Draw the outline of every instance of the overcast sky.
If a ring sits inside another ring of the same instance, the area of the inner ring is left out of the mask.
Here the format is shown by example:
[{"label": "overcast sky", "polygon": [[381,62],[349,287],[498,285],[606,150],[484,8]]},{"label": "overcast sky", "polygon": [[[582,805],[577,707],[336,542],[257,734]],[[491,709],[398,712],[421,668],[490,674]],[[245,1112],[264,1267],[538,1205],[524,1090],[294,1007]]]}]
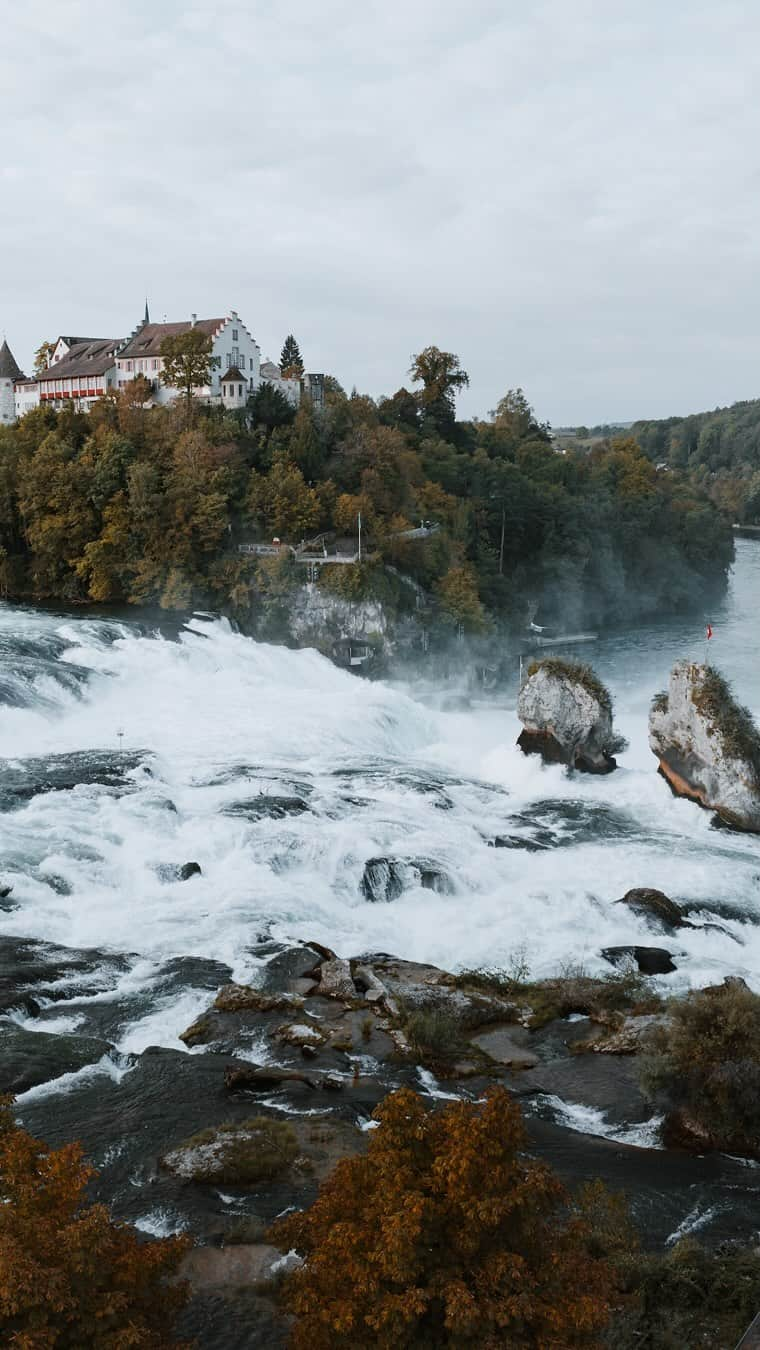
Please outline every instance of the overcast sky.
[{"label": "overcast sky", "polygon": [[64,332],[96,336],[126,336],[141,316],[147,292],[153,319],[239,313],[267,355],[276,359],[286,333],[297,334],[308,369],[334,373],[344,385],[380,396],[404,383],[411,353],[432,342],[457,353],[472,382],[459,404],[461,415],[484,414],[510,386],[522,385],[540,416],[556,424],[684,413],[760,395],[760,10],[757,0],[576,0],[225,0],[125,0],[104,8],[82,0],[29,0],[0,7],[0,327],[25,369],[41,340]]}]

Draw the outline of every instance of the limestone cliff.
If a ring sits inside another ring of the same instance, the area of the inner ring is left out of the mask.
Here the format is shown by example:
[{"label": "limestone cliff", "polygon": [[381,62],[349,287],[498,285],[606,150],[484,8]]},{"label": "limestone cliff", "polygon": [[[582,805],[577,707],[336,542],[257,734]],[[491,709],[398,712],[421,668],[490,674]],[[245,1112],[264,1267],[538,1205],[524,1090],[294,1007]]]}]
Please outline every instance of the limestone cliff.
[{"label": "limestone cliff", "polygon": [[517,711],[524,728],[517,743],[525,753],[539,753],[547,762],[558,762],[590,773],[608,773],[617,766],[612,751],[622,748],[623,742],[613,732],[611,699],[607,690],[588,667],[551,658],[532,664],[519,695]]},{"label": "limestone cliff", "polygon": [[679,661],[673,668],[667,693],[659,694],[653,701],[649,718],[649,743],[659,762],[659,768],[676,795],[688,797],[713,810],[723,823],[739,829],[760,833],[760,735],[748,711],[736,703],[727,684],[717,671],[705,665]]}]

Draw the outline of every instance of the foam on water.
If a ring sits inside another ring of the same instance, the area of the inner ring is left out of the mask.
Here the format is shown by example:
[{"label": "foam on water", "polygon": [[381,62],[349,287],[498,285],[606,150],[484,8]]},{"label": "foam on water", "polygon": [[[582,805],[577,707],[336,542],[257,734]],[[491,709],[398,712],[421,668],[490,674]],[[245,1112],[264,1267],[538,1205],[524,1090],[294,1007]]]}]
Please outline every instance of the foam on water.
[{"label": "foam on water", "polygon": [[[190,986],[179,998],[162,990],[160,965],[175,956],[208,957],[228,965],[235,980],[255,980],[261,960],[254,949],[261,938],[316,939],[347,955],[378,949],[452,968],[505,966],[522,949],[535,976],[573,961],[593,972],[609,969],[598,954],[603,946],[631,943],[667,946],[680,967],[662,988],[704,984],[735,971],[760,989],[759,839],[712,830],[708,813],[672,796],[657,774],[645,739],[648,697],[665,682],[671,651],[660,652],[631,684],[631,663],[599,653],[603,675],[613,684],[620,724],[632,743],[617,773],[603,779],[572,776],[519,753],[515,712],[502,708],[444,712],[406,690],[356,679],[312,651],[295,652],[254,642],[234,632],[227,622],[196,618],[175,642],[111,621],[63,618],[0,606],[0,645],[12,666],[13,640],[22,645],[25,688],[38,696],[0,704],[0,754],[31,781],[45,780],[45,765],[74,754],[106,757],[114,780],[38,792],[0,814],[0,877],[13,885],[12,909],[0,913],[0,932],[69,946],[131,953],[128,972],[104,971],[103,990],[89,1001],[122,999],[147,990],[152,1006],[125,1030],[118,1048],[135,1052],[154,1042],[170,1046],[208,1000],[208,989]],[[366,860],[381,856],[428,860],[449,878],[448,893],[414,885],[392,904],[369,904],[359,888]],[[721,927],[687,929],[665,938],[615,901],[633,886],[654,886],[701,911]],[[539,851],[489,846],[497,836],[528,837],[544,831],[550,844]],[[296,814],[268,814],[266,797],[296,798],[307,807]],[[202,874],[180,882],[172,870],[189,859],[200,862]],[[758,707],[755,688],[738,692]]]}]

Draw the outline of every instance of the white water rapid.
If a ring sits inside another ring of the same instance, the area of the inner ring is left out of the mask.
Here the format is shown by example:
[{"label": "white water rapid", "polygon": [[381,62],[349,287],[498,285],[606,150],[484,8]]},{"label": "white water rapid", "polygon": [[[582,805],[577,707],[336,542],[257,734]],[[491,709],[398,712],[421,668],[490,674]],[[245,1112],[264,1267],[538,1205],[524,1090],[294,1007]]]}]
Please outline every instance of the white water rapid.
[{"label": "white water rapid", "polygon": [[[609,970],[599,949],[627,943],[669,946],[678,965],[668,988],[711,982],[735,971],[760,991],[760,840],[713,829],[708,812],[671,796],[646,745],[646,711],[650,696],[664,684],[684,631],[658,628],[622,647],[600,647],[598,668],[615,692],[619,724],[632,743],[615,774],[604,778],[575,777],[520,754],[515,712],[495,705],[448,713],[384,683],[369,683],[337,669],[316,653],[265,646],[235,633],[226,621],[195,618],[174,641],[140,632],[135,623],[48,614],[6,606],[0,608],[0,880],[13,888],[0,913],[2,934],[131,956],[96,999],[125,998],[138,989],[155,991],[149,1011],[121,1026],[119,1049],[136,1051],[151,1043],[172,1044],[209,995],[191,988],[172,998],[160,998],[155,974],[171,957],[192,956],[223,961],[240,980],[255,973],[257,941],[317,939],[346,955],[382,950],[452,968],[526,963],[535,976],[578,962],[590,972]],[[698,926],[665,939],[615,900],[639,885],[656,887],[693,909]],[[421,861],[438,878],[424,886],[419,868],[402,894],[386,904],[367,901],[360,886],[366,861],[376,857]],[[190,860],[200,864],[201,874],[179,881],[172,869]],[[760,545],[746,552],[753,586],[759,575]],[[263,797],[283,799],[273,816]],[[737,689],[750,702],[752,688]]]}]

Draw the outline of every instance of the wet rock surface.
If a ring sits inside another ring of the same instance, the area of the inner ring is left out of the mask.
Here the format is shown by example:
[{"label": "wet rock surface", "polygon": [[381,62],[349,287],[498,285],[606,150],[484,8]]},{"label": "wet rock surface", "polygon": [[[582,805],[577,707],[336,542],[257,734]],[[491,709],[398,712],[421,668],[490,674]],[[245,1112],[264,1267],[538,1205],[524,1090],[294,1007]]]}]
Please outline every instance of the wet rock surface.
[{"label": "wet rock surface", "polygon": [[663,948],[634,945],[623,945],[603,948],[601,954],[604,959],[617,968],[633,965],[644,975],[662,975],[671,973],[677,969],[671,953]]},{"label": "wet rock surface", "polygon": [[611,701],[608,692],[587,668],[555,659],[533,663],[518,696],[517,714],[524,727],[517,743],[525,753],[538,753],[545,761],[561,763],[588,773],[609,773],[617,766],[612,752],[620,743],[613,730]]},{"label": "wet rock surface", "polygon": [[0,1093],[20,1094],[38,1085],[96,1063],[104,1056],[112,1052],[113,1048],[108,1042],[89,1037],[32,1031],[13,1024],[0,1022]]},{"label": "wet rock surface", "polygon": [[760,735],[748,712],[736,704],[727,685],[710,666],[680,661],[672,668],[668,690],[653,700],[649,717],[649,744],[658,761],[660,771],[676,795],[687,797],[714,811],[722,823],[736,829],[760,834]]},{"label": "wet rock surface", "polygon": [[[284,1210],[308,1205],[339,1158],[363,1150],[373,1110],[389,1091],[406,1084],[429,1098],[479,1098],[490,1083],[502,1082],[519,1097],[526,1116],[530,1145],[571,1186],[601,1176],[612,1189],[624,1189],[649,1244],[660,1247],[699,1202],[710,1215],[700,1233],[708,1242],[755,1232],[760,1174],[720,1154],[705,1160],[655,1147],[658,1135],[636,1077],[636,1048],[652,1013],[606,1012],[595,1000],[608,995],[606,982],[587,979],[519,987],[454,976],[429,964],[369,952],[346,961],[318,943],[288,947],[263,944],[259,986],[230,983],[228,967],[194,957],[166,963],[160,988],[208,988],[208,1004],[182,1035],[187,1051],[153,1048],[134,1055],[91,1060],[100,1043],[81,1046],[89,1067],[64,1093],[31,1091],[16,1107],[24,1127],[57,1145],[78,1137],[99,1172],[92,1193],[110,1203],[116,1216],[156,1234],[189,1229],[201,1245],[188,1270],[195,1294],[185,1320],[204,1345],[276,1345],[284,1327],[265,1287],[243,1290],[238,1282],[245,1270],[263,1269],[272,1254],[264,1249],[267,1226]],[[166,1161],[220,1137],[221,1126],[235,1144],[261,1119],[287,1127],[292,1144],[285,1165],[266,1174],[202,1174]],[[99,954],[63,953],[22,944],[16,968],[44,979],[55,969],[78,969],[85,980]],[[437,1041],[422,1047],[409,1036],[419,1022],[436,1028]],[[260,1319],[245,1341],[245,1321],[255,1313]],[[60,1037],[63,1052],[76,1035]]]}]

